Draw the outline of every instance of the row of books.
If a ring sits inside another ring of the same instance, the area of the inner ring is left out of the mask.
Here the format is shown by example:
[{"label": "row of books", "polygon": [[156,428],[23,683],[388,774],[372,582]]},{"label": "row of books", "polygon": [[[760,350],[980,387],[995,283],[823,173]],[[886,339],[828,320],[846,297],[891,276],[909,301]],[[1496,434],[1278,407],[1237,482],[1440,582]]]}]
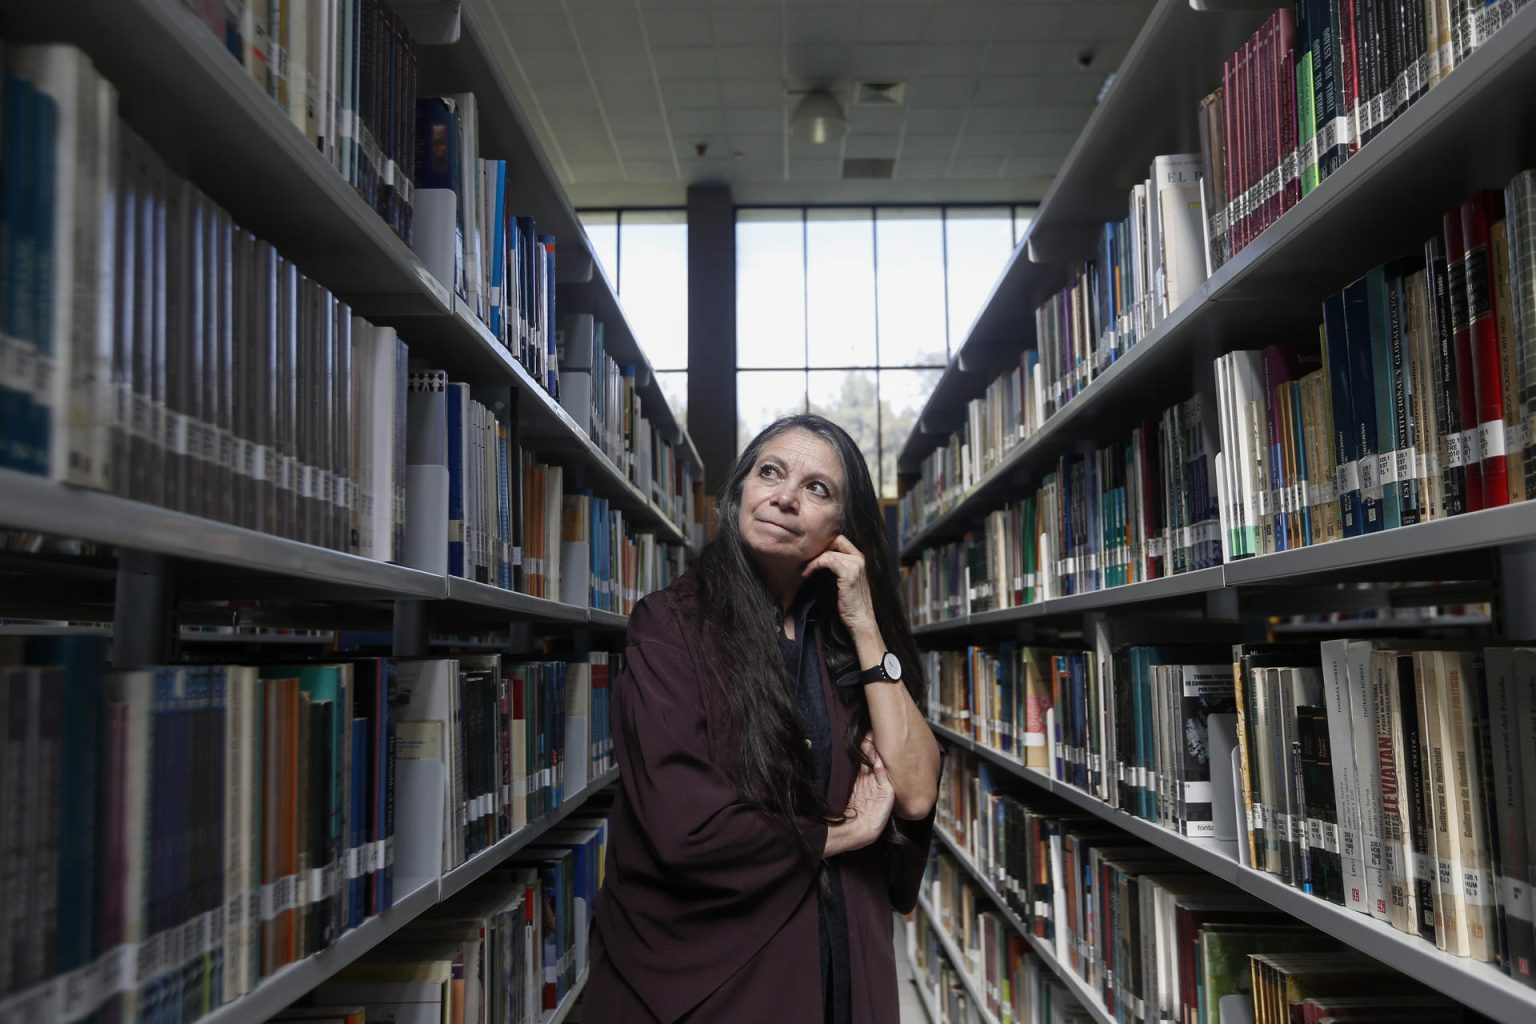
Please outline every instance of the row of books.
[{"label": "row of books", "polygon": [[1198,393],[1156,424],[1157,458],[1150,458],[1148,425],[1132,431],[1130,442],[1086,456],[1064,457],[1035,494],[988,516],[982,529],[953,545],[925,553],[910,586],[918,621],[930,621],[1145,579],[1525,500],[1536,460],[1526,423],[1533,411],[1530,353],[1536,345],[1536,172],[1526,170],[1501,191],[1479,191],[1445,217],[1445,233],[1428,241],[1422,253],[1377,268],[1324,302],[1318,349],[1308,344],[1229,353],[1215,361],[1215,394]]},{"label": "row of books", "polygon": [[915,624],[924,624],[1221,565],[1215,401],[1199,393],[1131,431],[1129,439],[1086,454],[1062,456],[1033,492],[987,515],[980,530],[970,532],[960,540],[924,550],[920,558],[903,569],[909,611]]},{"label": "row of books", "polygon": [[1276,11],[1222,66],[1220,86],[1200,102],[1198,116],[1207,231],[1207,258],[1212,271],[1223,265],[1471,55],[1523,6],[1526,0],[1428,0],[1399,4],[1378,0],[1295,0]]},{"label": "row of books", "polygon": [[412,237],[412,183],[410,175],[416,149],[417,60],[414,39],[397,14],[382,0],[183,0],[291,119],[293,123],[408,245]]},{"label": "row of books", "polygon": [[415,155],[417,210],[413,247],[431,274],[457,294],[544,389],[558,398],[561,389],[557,362],[555,236],[540,234],[533,218],[515,213],[516,196],[507,194],[508,162],[480,158],[480,127],[476,97],[471,93],[419,99],[416,112],[418,144]]},{"label": "row of books", "polygon": [[[1003,1024],[1086,1024],[1094,1019],[1024,939],[997,914],[983,911],[972,921],[955,920],[931,921],[923,911],[908,925],[908,953],[917,977],[913,980],[931,994],[937,1017],[932,1024],[970,1024],[974,1019],[971,996],[960,976],[962,971],[986,992],[984,1009]],[[977,946],[965,950],[971,961],[962,965],[952,963],[939,936],[939,929],[949,936],[960,934],[979,936]]]},{"label": "row of books", "polygon": [[1306,892],[1384,921],[1455,955],[1492,963],[1529,985],[1536,956],[1529,891],[1536,854],[1529,829],[1536,790],[1521,781],[1536,774],[1536,653],[1527,648],[1448,646],[1446,641],[1336,640],[1265,645],[1114,644],[1096,634],[1094,650],[977,649],[928,655],[937,675],[931,700],[941,722],[1130,814],[1184,835],[1239,841],[1244,862]]},{"label": "row of books", "polygon": [[1233,352],[1217,361],[1217,379],[1222,405],[1222,473],[1232,483],[1223,502],[1224,545],[1230,558],[1268,553],[1521,501],[1536,470],[1536,455],[1528,458],[1536,344],[1536,172],[1526,171],[1500,191],[1480,191],[1445,216],[1445,233],[1426,242],[1423,253],[1379,267],[1324,302],[1320,358],[1278,345],[1261,352]]},{"label": "row of books", "polygon": [[608,803],[600,795],[579,813],[448,902],[433,907],[363,959],[341,970],[298,1005],[279,1014],[274,1020],[363,1024],[367,1021],[495,1021],[510,1024],[538,1024],[564,1001],[587,970],[587,934],[594,901],[602,883],[608,832]]},{"label": "row of books", "polygon": [[399,759],[441,764],[444,791],[441,871],[456,867],[550,810],[612,765],[608,680],[618,656],[597,652],[569,661],[523,661],[495,654],[396,661]]},{"label": "row of books", "polygon": [[333,664],[175,666],[105,673],[106,643],[98,638],[12,638],[4,641],[4,756],[0,779],[5,871],[11,893],[0,933],[0,991],[18,1020],[76,1020],[92,1014],[111,1020],[193,1018],[243,994],[287,963],[326,947],[344,932],[394,903],[395,734],[391,663],[375,659]]},{"label": "row of books", "polygon": [[934,852],[929,901],[951,916],[969,949],[995,948],[986,936],[1013,932],[972,877],[972,869],[985,877],[1026,931],[1053,949],[1058,966],[1091,989],[1112,1017],[1125,1023],[1175,1020],[1199,1024],[1261,1020],[1314,1022],[1357,1017],[1375,1020],[1465,1020],[1466,1012],[1450,1000],[1285,915],[1212,875],[1197,871],[1175,855],[1136,840],[1097,819],[1078,815],[1046,801],[1022,800],[996,787],[986,765],[959,758],[941,793],[940,826],[968,856],[965,865],[946,852]]}]

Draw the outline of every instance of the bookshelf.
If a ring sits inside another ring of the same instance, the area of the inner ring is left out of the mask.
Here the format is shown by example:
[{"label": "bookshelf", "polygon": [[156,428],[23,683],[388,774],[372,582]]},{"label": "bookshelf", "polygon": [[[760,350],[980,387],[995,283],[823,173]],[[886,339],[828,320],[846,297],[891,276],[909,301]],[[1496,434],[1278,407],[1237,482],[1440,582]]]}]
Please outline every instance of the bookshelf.
[{"label": "bookshelf", "polygon": [[583,971],[556,1009],[546,1012],[540,1024],[561,1024],[568,1018],[580,1001],[589,975],[589,969]]},{"label": "bookshelf", "polygon": [[924,978],[914,975],[910,982],[915,988],[928,1020],[933,1024],[938,1024],[939,1014],[934,1001],[933,993],[929,990]]},{"label": "bookshelf", "polygon": [[[396,881],[405,893],[389,910],[348,932],[329,948],[282,968],[241,999],[231,1002],[198,1019],[206,1024],[238,1024],[265,1020],[282,1010],[386,940],[407,923],[459,891],[557,825],[594,795],[617,781],[617,770],[599,777],[590,786],[565,801],[558,809],[519,830],[468,862],[437,878]],[[578,986],[568,997],[568,1005],[546,1015],[546,1020],[562,1020],[581,992]]]},{"label": "bookshelf", "polygon": [[925,896],[919,895],[918,906],[939,939],[945,953],[954,967],[969,997],[973,1017],[984,1024],[999,1024],[997,1017],[988,1011],[986,996],[982,983],[977,981],[971,973],[971,964],[942,923],[941,919]]},{"label": "bookshelf", "polygon": [[[363,319],[401,331],[414,359],[448,372],[452,380],[509,391],[523,447],[548,464],[562,466],[568,486],[588,489],[624,515],[625,524],[697,554],[695,529],[674,519],[666,498],[642,492],[444,282],[435,279],[418,257],[306,138],[183,0],[74,0],[52,5],[0,0],[0,24],[7,42],[60,41],[80,47],[118,91],[120,115],[174,171]],[[0,468],[0,529],[45,534],[118,549],[105,557],[5,554],[8,616],[23,599],[44,604],[24,614],[63,618],[82,602],[111,605],[115,568],[117,606],[112,630],[123,664],[153,664],[181,643],[265,643],[269,638],[192,634],[175,626],[177,615],[199,622],[189,603],[248,598],[283,606],[274,618],[351,625],[393,613],[395,653],[426,654],[431,633],[464,623],[511,625],[514,641],[528,625],[563,633],[577,652],[612,648],[628,617],[353,555]],[[557,309],[592,313],[606,324],[609,353],[639,365],[640,404],[657,440],[675,444],[675,455],[703,472],[697,450],[664,398],[609,282],[597,272],[590,243],[499,70],[495,72],[484,20],[466,7],[462,33],[453,44],[419,43],[423,89],[470,88],[480,94],[487,154],[504,159],[521,174],[515,186],[542,230],[558,237]],[[396,877],[394,904],[314,954],[279,968],[249,992],[199,1019],[227,1024],[266,1020],[373,950],[430,909],[454,897],[581,809],[617,781],[617,770],[602,775],[544,815],[440,876]],[[581,997],[583,975],[543,1024],[565,1020]],[[53,999],[62,975],[17,995]],[[80,630],[6,629],[7,633],[77,635]],[[456,85],[434,76],[449,72],[472,76]],[[8,996],[0,1016],[26,1009]],[[401,821],[400,830],[425,829],[422,822]]]},{"label": "bookshelf", "polygon": [[[989,468],[903,539],[903,563],[981,526],[988,515],[1029,491],[1059,460],[1129,436],[1133,427],[1195,391],[1211,389],[1213,360],[1229,351],[1315,334],[1322,301],[1351,281],[1439,233],[1442,215],[1478,188],[1500,187],[1536,160],[1526,127],[1536,113],[1536,13],[1505,3],[1490,8],[1503,25],[1452,71],[1193,290],[1192,294]],[[1278,5],[1205,5],[1159,1],[999,278],[987,302],[937,384],[898,459],[902,474],[918,474],[924,459],[966,424],[968,405],[1035,343],[1035,310],[1066,286],[1084,260],[1093,258],[1101,225],[1126,217],[1125,197],[1155,155],[1196,149],[1196,105],[1217,83],[1220,66]],[[949,648],[983,638],[1028,637],[1035,622],[1062,625],[1146,614],[1156,604],[1206,598],[1211,613],[1330,610],[1327,585],[1338,582],[1483,578],[1498,596],[1493,615],[1442,621],[1276,625],[1275,634],[1290,639],[1385,635],[1441,625],[1473,627],[1516,639],[1536,631],[1529,591],[1529,557],[1536,540],[1536,506],[1527,501],[1311,546],[1242,558],[1212,568],[940,621],[915,629],[925,646]],[[1235,843],[1187,838],[1120,810],[951,729],[934,725],[941,739],[1128,832],[1497,1021],[1529,1020],[1536,1014],[1536,991],[1488,964],[1456,957],[1387,924],[1313,896],[1241,863]],[[1101,1020],[1102,1004],[1079,991],[1073,974],[1036,949]],[[985,892],[990,885],[960,848],[939,836]]]},{"label": "bookshelf", "polygon": [[[1244,865],[1239,860],[1235,842],[1185,837],[1107,805],[1088,793],[1023,765],[1010,756],[936,723],[930,723],[935,733],[946,742],[979,755],[1015,777],[1054,794],[1138,838],[1178,856],[1198,868],[1231,883],[1293,917],[1458,1000],[1473,1009],[1499,1021],[1529,1020],[1536,1011],[1536,991],[1501,973],[1493,966],[1452,956],[1419,939],[1373,919],[1294,888],[1271,875]],[[1057,970],[1066,979],[1072,972]]]},{"label": "bookshelf", "polygon": [[1022,936],[1034,952],[1067,986],[1082,1007],[1100,1024],[1117,1024],[1114,1016],[1105,1009],[1103,1002],[1076,974],[1059,961],[1053,948],[1027,928],[1010,908],[991,881],[962,847],[958,845],[945,829],[936,826],[934,833],[942,846],[966,871],[991,902],[993,906],[1015,931]]}]

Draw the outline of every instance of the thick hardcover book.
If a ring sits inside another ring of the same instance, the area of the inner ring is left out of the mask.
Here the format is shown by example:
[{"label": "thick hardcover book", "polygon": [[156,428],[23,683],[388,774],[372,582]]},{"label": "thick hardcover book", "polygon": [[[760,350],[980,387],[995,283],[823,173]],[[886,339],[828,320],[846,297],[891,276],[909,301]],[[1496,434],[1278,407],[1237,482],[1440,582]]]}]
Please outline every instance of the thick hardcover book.
[{"label": "thick hardcover book", "polygon": [[1468,278],[1463,220],[1459,209],[1448,212],[1443,219],[1447,274],[1447,291],[1457,403],[1458,432],[1450,436],[1449,465],[1464,470],[1463,511],[1476,511],[1485,507],[1485,494],[1477,404],[1476,367],[1468,303]]},{"label": "thick hardcover book", "polygon": [[1503,403],[1503,389],[1499,331],[1500,325],[1495,302],[1494,257],[1491,248],[1490,226],[1503,218],[1503,192],[1496,190],[1481,190],[1462,203],[1460,210],[1465,270],[1467,314],[1480,462],[1482,507],[1493,507],[1508,504],[1509,498]]}]

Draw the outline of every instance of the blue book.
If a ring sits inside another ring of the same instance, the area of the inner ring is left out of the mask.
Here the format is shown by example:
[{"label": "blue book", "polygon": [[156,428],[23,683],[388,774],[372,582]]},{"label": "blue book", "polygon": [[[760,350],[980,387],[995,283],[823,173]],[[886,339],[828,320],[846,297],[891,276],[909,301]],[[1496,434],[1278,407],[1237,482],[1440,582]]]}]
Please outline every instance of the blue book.
[{"label": "blue book", "polygon": [[[39,90],[35,93],[36,111],[36,143],[34,147],[36,193],[31,205],[31,218],[36,242],[30,342],[35,348],[38,367],[51,366],[51,373],[36,372],[35,380],[51,380],[55,374],[68,372],[68,368],[55,365],[53,291],[59,284],[55,279],[55,207],[59,199],[56,191],[59,110],[54,98]],[[55,412],[48,394],[34,392],[29,407],[32,471],[43,476],[49,475]]]},{"label": "blue book", "polygon": [[1372,533],[1383,529],[1382,501],[1377,458],[1380,451],[1375,402],[1376,395],[1373,364],[1370,291],[1365,277],[1347,286],[1344,292],[1344,318],[1353,413],[1351,427],[1357,435],[1356,457],[1359,465],[1361,504],[1363,515],[1363,532]]},{"label": "blue book", "polygon": [[[0,288],[0,329],[10,338],[13,345],[26,345],[30,336],[32,288],[30,267],[35,256],[31,213],[33,194],[36,100],[33,86],[9,69],[5,72],[3,107],[3,135],[0,139],[5,159],[4,176],[0,184]],[[0,467],[26,470],[33,464],[29,436],[31,409],[30,391],[5,373],[0,373]],[[15,364],[13,357],[5,362]]]},{"label": "blue book", "polygon": [[526,216],[515,217],[519,262],[519,284],[521,327],[515,352],[521,364],[530,370],[534,365],[529,350],[529,345],[534,335],[536,326],[535,315],[536,300],[535,279],[535,264],[537,241],[533,219]]},{"label": "blue book", "polygon": [[1374,388],[1373,410],[1380,454],[1377,465],[1377,480],[1381,490],[1381,517],[1384,528],[1391,529],[1403,525],[1401,495],[1397,486],[1396,453],[1400,448],[1394,397],[1394,380],[1392,350],[1392,320],[1388,281],[1384,267],[1379,266],[1369,271],[1365,278],[1369,322],[1371,371]]},{"label": "blue book", "polygon": [[505,296],[509,290],[506,286],[506,269],[507,239],[505,209],[506,161],[496,160],[492,162],[495,178],[491,247],[490,307],[490,329],[499,339],[504,337]]},{"label": "blue book", "polygon": [[465,423],[469,406],[468,384],[451,382],[446,386],[447,459],[449,480],[448,497],[448,572],[454,576],[467,577],[465,551],[465,517],[466,495],[465,451],[466,435]]},{"label": "blue book", "polygon": [[351,732],[350,795],[346,861],[344,875],[347,894],[346,928],[356,928],[363,921],[365,906],[364,880],[358,869],[359,856],[366,838],[369,722],[366,718],[354,717],[351,721]]},{"label": "blue book", "polygon": [[546,350],[544,356],[545,378],[543,383],[547,391],[557,399],[559,398],[558,375],[558,337],[553,325],[557,323],[556,290],[556,245],[555,236],[541,236],[540,242],[545,262],[545,283],[547,295],[547,304],[545,312],[545,340]]},{"label": "blue book", "polygon": [[1354,417],[1343,293],[1334,293],[1324,301],[1324,329],[1322,335],[1325,365],[1327,369],[1334,430],[1333,444],[1336,464],[1336,486],[1344,536],[1358,536],[1365,532],[1357,462],[1359,442],[1358,430],[1353,429]]}]

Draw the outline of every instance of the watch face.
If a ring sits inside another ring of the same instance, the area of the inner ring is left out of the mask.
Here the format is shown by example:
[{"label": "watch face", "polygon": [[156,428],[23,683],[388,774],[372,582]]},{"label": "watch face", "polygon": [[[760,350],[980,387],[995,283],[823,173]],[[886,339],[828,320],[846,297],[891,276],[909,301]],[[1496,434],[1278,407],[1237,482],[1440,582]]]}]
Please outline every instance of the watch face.
[{"label": "watch face", "polygon": [[888,679],[896,680],[901,678],[901,664],[899,660],[893,653],[886,652],[882,660],[882,667]]}]

